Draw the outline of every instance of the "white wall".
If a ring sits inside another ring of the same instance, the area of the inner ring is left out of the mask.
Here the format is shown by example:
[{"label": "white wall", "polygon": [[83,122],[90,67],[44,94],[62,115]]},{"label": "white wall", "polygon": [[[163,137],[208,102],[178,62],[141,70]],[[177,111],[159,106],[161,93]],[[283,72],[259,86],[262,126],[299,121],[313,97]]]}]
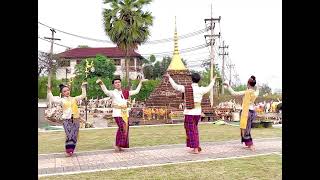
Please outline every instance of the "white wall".
[{"label": "white wall", "polygon": [[[76,60],[71,60],[70,63],[70,67],[60,67],[57,69],[56,76],[57,79],[64,79],[66,76],[66,68],[70,69],[71,71],[72,72],[67,74],[68,79],[72,77],[75,77],[75,72]],[[125,68],[125,59],[121,59],[121,66],[116,66],[116,70],[114,74],[115,75],[120,75],[121,78],[124,78],[125,76],[126,69]],[[142,72],[129,72],[129,75],[130,79],[137,79],[135,78],[139,75],[143,77],[144,79],[144,76]]]},{"label": "white wall", "polygon": [[67,77],[68,79],[72,77],[75,77],[75,70],[76,60],[70,60],[70,66],[68,67],[60,67],[57,69],[56,76],[57,79],[64,79],[66,76],[66,68],[70,69],[71,70],[70,73],[67,74]]}]

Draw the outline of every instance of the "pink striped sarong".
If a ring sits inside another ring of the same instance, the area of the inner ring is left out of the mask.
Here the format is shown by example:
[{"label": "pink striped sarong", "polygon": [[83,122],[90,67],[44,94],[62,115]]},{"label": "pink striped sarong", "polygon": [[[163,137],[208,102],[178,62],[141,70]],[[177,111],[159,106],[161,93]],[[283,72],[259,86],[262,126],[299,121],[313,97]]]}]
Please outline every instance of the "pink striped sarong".
[{"label": "pink striped sarong", "polygon": [[185,127],[187,139],[186,137],[186,146],[192,148],[199,148],[199,140],[198,123],[199,121],[201,116],[199,115],[185,115],[184,127]]},{"label": "pink striped sarong", "polygon": [[125,121],[121,118],[123,117],[114,117],[115,120],[118,126],[118,129],[116,135],[116,146],[124,148],[129,148],[129,126],[128,124],[127,129],[125,129],[126,125]]}]

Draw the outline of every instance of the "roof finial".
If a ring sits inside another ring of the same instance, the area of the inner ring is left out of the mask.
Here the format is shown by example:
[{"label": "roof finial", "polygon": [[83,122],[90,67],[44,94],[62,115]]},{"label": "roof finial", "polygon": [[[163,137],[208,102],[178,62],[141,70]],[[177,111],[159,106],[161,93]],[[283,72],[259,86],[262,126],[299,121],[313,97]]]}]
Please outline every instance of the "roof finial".
[{"label": "roof finial", "polygon": [[178,41],[177,28],[176,19],[176,15],[175,18],[175,25],[174,40],[174,53],[172,54],[179,54],[178,45]]},{"label": "roof finial", "polygon": [[186,68],[183,63],[180,56],[178,46],[178,38],[177,31],[176,16],[175,17],[175,24],[174,41],[174,50],[172,60],[167,70],[186,70]]}]

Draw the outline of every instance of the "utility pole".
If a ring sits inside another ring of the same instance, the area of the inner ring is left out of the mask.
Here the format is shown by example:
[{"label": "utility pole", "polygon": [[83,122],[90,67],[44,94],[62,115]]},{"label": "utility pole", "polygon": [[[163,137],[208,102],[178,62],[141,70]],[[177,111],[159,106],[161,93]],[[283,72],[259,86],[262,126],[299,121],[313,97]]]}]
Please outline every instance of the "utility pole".
[{"label": "utility pole", "polygon": [[233,64],[228,64],[227,67],[228,67],[230,71],[229,76],[229,84],[231,87],[231,81],[232,83],[231,78],[232,77],[231,74],[232,68],[236,65]]},{"label": "utility pole", "polygon": [[52,36],[51,38],[47,37],[43,37],[46,39],[50,39],[51,41],[50,57],[49,66],[48,81],[48,86],[51,87],[51,78],[53,59],[53,48],[54,40],[60,40],[62,39],[54,38],[54,33],[56,33],[56,31],[52,28],[51,27]]},{"label": "utility pole", "polygon": [[[50,57],[49,63],[48,74],[48,87],[51,87],[51,78],[52,72],[53,56],[53,46],[54,40],[60,40],[62,39],[54,38],[54,33],[56,33],[56,31],[52,28],[51,27],[52,36],[51,38],[47,37],[43,37],[46,39],[50,39],[51,41]],[[49,103],[49,107],[51,107],[51,103]]]},{"label": "utility pole", "polygon": [[[227,55],[229,54],[225,52],[225,48],[228,48],[228,46],[225,46],[224,41],[223,42],[222,48],[221,46],[219,46],[219,50],[221,47],[222,49],[222,54],[219,53],[219,55],[222,55],[222,63],[223,61],[222,66],[222,82],[224,83],[225,78],[223,77],[225,76],[224,69],[224,65],[225,67],[224,63],[224,59],[225,55]],[[222,88],[222,91],[221,93],[223,96],[224,92],[224,88]]]},{"label": "utility pole", "polygon": [[239,75],[237,73],[234,75],[235,81],[235,85],[238,86],[241,84],[239,79]]},{"label": "utility pole", "polygon": [[[212,3],[211,6],[211,18],[209,19],[205,19],[205,22],[206,24],[208,20],[210,23],[209,30],[210,28],[211,32],[210,35],[204,35],[205,39],[207,40],[208,37],[209,41],[207,44],[209,47],[209,45],[211,46],[211,50],[210,54],[211,58],[210,73],[210,79],[213,79],[214,67],[214,43],[215,37],[219,37],[220,39],[220,31],[218,35],[215,35],[214,33],[215,23],[218,22],[220,23],[221,17],[220,15],[219,18],[213,18],[212,7]],[[213,107],[213,87],[210,91],[210,99],[211,107]]]}]

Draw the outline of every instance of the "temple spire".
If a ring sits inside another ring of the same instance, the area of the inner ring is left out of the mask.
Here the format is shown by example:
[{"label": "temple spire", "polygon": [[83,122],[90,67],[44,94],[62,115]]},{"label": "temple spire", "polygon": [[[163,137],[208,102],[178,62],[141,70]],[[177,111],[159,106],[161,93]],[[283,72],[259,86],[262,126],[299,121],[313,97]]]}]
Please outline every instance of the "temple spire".
[{"label": "temple spire", "polygon": [[181,59],[178,47],[178,37],[177,32],[176,17],[175,18],[175,24],[174,41],[174,50],[172,60],[167,70],[186,70],[186,68],[183,63]]}]

